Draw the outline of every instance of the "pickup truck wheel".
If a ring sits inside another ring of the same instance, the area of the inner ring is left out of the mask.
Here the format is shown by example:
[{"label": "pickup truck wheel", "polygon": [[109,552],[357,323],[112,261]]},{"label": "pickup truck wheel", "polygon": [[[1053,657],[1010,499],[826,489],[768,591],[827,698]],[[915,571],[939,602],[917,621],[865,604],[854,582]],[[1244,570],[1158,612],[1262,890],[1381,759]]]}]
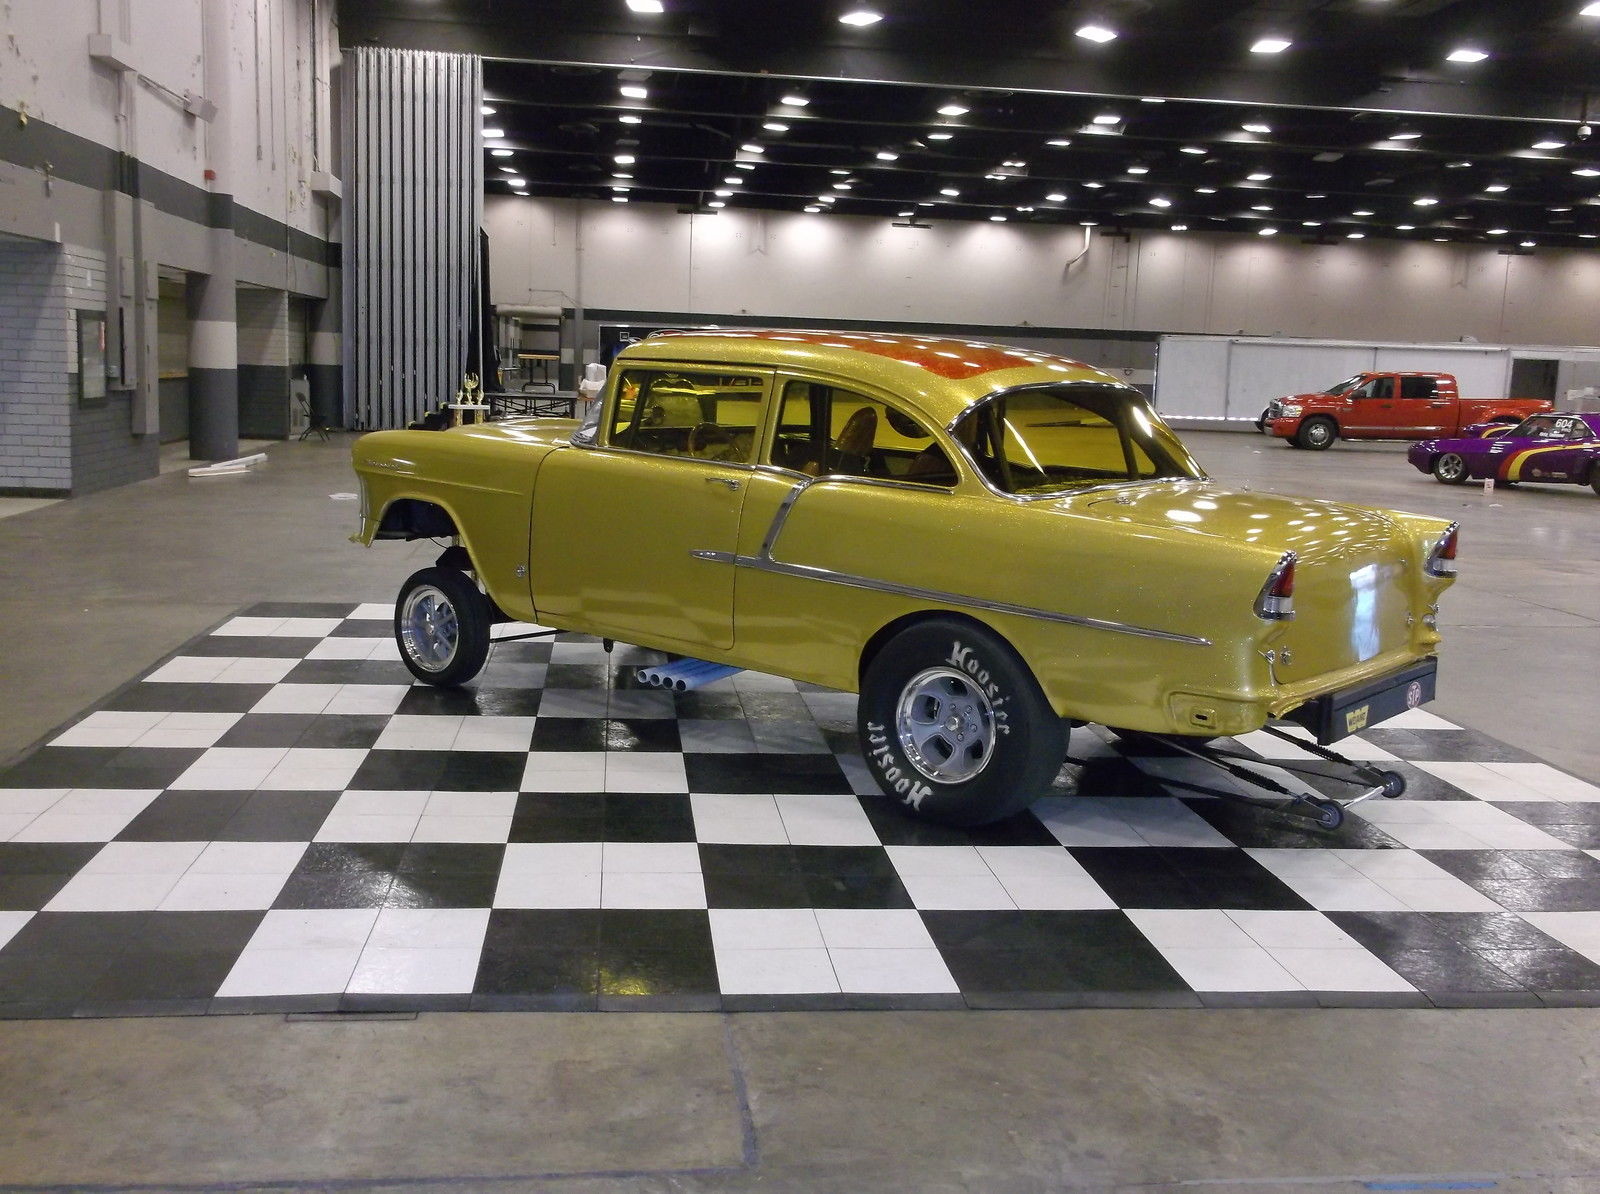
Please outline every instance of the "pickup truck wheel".
[{"label": "pickup truck wheel", "polygon": [[1295,441],[1300,447],[1313,450],[1324,450],[1330,447],[1338,436],[1336,424],[1329,418],[1318,416],[1303,421],[1295,436]]},{"label": "pickup truck wheel", "polygon": [[428,684],[448,687],[461,685],[479,674],[487,659],[490,642],[491,611],[489,601],[464,572],[450,568],[433,567],[420,570],[406,580],[396,601],[394,628],[403,661],[414,676]]},{"label": "pickup truck wheel", "polygon": [[1464,460],[1459,454],[1446,452],[1436,457],[1432,465],[1432,474],[1441,484],[1462,484],[1467,478],[1467,470]]},{"label": "pickup truck wheel", "polygon": [[953,619],[933,619],[914,625],[889,641],[871,661],[864,675],[858,710],[858,732],[870,772],[884,793],[920,818],[959,827],[982,825],[1019,813],[1045,792],[1059,770],[1066,748],[1068,728],[1049,704],[1027,666],[1008,644],[983,628]]}]

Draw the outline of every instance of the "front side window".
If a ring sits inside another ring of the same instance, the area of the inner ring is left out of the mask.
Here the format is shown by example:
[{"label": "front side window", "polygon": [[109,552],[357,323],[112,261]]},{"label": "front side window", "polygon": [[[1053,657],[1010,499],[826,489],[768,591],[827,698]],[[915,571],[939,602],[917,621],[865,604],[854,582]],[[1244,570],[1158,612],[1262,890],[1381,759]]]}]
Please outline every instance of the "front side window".
[{"label": "front side window", "polygon": [[1350,397],[1358,399],[1389,399],[1393,397],[1394,389],[1394,379],[1390,377],[1377,377],[1370,380],[1352,393]]},{"label": "front side window", "polygon": [[1200,479],[1204,474],[1175,435],[1141,399],[1122,391],[1096,387],[1043,386],[1004,391],[977,404],[953,426],[956,438],[990,484],[1003,492],[1021,495],[1049,495],[1118,482]]},{"label": "front side window", "polygon": [[629,369],[617,381],[617,394],[610,413],[606,442],[613,447],[656,454],[747,464],[752,458],[760,423],[766,381],[761,376],[654,369]]},{"label": "front side window", "polygon": [[783,385],[777,426],[768,459],[773,465],[811,475],[874,477],[942,486],[955,484],[956,470],[930,430],[918,419],[882,401],[848,389],[817,382],[790,380]]}]

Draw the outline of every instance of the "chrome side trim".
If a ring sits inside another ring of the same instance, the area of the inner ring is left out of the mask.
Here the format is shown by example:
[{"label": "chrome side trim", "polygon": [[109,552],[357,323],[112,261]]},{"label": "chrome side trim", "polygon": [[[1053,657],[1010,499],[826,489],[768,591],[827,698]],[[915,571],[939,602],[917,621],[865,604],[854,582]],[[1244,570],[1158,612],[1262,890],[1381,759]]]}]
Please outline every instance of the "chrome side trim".
[{"label": "chrome side trim", "polygon": [[1083,616],[1066,614],[1019,605],[873,579],[813,566],[786,563],[772,559],[770,555],[746,556],[711,550],[695,550],[690,554],[700,560],[885,593],[938,603],[1024,617],[1197,646],[1212,646],[1209,639]]}]

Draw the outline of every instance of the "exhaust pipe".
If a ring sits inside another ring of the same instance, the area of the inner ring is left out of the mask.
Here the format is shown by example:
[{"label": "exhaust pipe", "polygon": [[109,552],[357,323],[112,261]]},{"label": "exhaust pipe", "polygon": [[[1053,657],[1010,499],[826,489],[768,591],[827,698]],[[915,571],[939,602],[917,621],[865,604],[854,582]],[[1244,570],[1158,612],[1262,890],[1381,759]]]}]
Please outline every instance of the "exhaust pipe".
[{"label": "exhaust pipe", "polygon": [[636,672],[636,681],[647,686],[667,689],[676,692],[684,692],[737,673],[744,669],[702,660],[685,658],[665,664],[639,668]]}]

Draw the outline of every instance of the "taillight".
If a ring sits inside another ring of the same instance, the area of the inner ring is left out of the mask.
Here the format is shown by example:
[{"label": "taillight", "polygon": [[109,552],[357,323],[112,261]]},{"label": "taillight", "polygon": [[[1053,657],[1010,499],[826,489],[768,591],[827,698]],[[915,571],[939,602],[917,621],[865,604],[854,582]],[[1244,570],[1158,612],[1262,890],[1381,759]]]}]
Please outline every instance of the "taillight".
[{"label": "taillight", "polygon": [[1456,561],[1459,524],[1452,523],[1436,543],[1429,555],[1425,565],[1425,571],[1430,575],[1438,577],[1453,577],[1457,574]]},{"label": "taillight", "polygon": [[1296,554],[1289,551],[1282,557],[1269,575],[1253,606],[1256,615],[1265,620],[1290,620],[1294,619],[1293,597],[1295,578]]}]

